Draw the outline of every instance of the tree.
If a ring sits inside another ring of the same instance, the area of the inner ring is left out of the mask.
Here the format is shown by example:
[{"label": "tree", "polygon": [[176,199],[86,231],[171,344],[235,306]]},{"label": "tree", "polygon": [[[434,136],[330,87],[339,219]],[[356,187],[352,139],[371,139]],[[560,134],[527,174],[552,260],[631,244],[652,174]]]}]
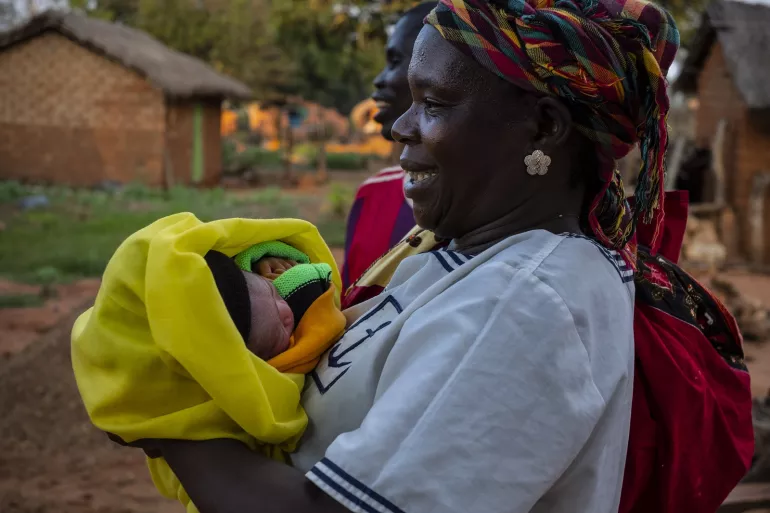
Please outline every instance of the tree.
[{"label": "tree", "polygon": [[95,17],[109,21],[118,22],[131,26],[135,25],[138,12],[139,0],[100,0],[94,3],[89,0],[70,0],[70,6],[84,11],[90,16]]},{"label": "tree", "polygon": [[375,18],[366,16],[367,11],[355,5],[338,4],[322,0],[274,0],[271,21],[276,37],[276,43],[296,65],[296,92],[304,98],[346,113],[371,91],[371,82],[383,64],[382,50],[385,39],[384,25]]},{"label": "tree", "polygon": [[95,3],[89,0],[72,0],[72,5],[85,11],[88,15],[122,23],[145,31],[168,46],[203,60],[222,72],[239,79],[251,87],[258,99],[269,99],[286,94],[293,90],[295,68],[293,64],[280,48],[273,43],[274,36],[268,23],[270,15],[270,0],[99,0]]}]

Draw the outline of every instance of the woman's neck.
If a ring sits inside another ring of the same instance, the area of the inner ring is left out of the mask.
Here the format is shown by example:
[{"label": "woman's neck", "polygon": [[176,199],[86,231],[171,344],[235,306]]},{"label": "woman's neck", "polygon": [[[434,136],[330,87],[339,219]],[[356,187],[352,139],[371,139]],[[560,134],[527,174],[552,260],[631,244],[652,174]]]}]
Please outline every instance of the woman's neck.
[{"label": "woman's neck", "polygon": [[454,239],[450,245],[450,249],[472,255],[478,254],[511,236],[538,229],[545,230],[555,234],[570,233],[581,234],[579,216],[572,214],[553,214],[541,217],[538,221],[532,222],[522,221],[522,216],[520,212],[512,212],[495,221],[471,231],[461,237]]}]

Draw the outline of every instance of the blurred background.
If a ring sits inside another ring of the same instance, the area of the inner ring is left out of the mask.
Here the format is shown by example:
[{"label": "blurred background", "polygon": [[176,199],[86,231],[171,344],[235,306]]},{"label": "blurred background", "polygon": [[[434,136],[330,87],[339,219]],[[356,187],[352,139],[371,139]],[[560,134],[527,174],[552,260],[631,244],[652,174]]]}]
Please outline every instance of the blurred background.
[{"label": "blurred background", "polygon": [[[358,185],[378,170],[397,163],[400,149],[383,138],[373,118],[372,81],[385,65],[384,47],[398,15],[417,1],[351,0],[0,0],[0,513],[58,512],[153,513],[178,511],[178,504],[157,497],[145,470],[141,453],[116,448],[91,428],[80,405],[71,375],[68,334],[75,316],[93,300],[107,259],[126,236],[167,213],[189,210],[205,220],[226,217],[298,217],[313,221],[341,261],[346,219]],[[671,10],[683,31],[683,50],[669,77],[673,104],[667,189],[688,189],[693,204],[682,258],[686,268],[709,283],[734,311],[745,334],[755,396],[764,397],[770,387],[770,273],[770,1],[669,0],[659,2]],[[619,163],[630,192],[640,163],[636,151]]]}]

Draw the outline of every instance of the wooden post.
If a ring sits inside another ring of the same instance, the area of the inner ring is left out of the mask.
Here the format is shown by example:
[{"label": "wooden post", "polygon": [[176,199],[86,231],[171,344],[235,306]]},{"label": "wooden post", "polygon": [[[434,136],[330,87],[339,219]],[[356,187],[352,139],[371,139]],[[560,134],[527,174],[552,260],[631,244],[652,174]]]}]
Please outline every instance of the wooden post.
[{"label": "wooden post", "polygon": [[685,150],[687,145],[687,139],[684,137],[678,137],[674,145],[674,148],[671,159],[667,165],[665,183],[665,191],[676,190],[676,183],[683,159]]},{"label": "wooden post", "polygon": [[293,165],[292,160],[294,141],[294,136],[292,127],[289,124],[286,128],[284,159],[284,173],[283,180],[287,185],[293,183]]},{"label": "wooden post", "polygon": [[727,121],[723,119],[718,123],[717,132],[713,141],[712,150],[713,166],[715,178],[714,203],[723,206],[725,203],[725,189],[726,171],[725,166],[727,134]]},{"label": "wooden post", "polygon": [[327,154],[326,149],[327,141],[331,134],[327,127],[324,113],[322,109],[319,114],[319,127],[317,133],[319,143],[317,155],[317,161],[316,184],[325,184],[328,178],[327,165]]}]

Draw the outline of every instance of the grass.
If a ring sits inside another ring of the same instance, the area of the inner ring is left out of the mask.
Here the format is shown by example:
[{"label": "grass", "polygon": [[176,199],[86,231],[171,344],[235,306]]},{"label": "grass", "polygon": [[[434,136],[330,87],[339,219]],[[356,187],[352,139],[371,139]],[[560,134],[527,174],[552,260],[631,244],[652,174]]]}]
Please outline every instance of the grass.
[{"label": "grass", "polygon": [[[296,196],[276,188],[261,189],[247,194],[230,193],[220,189],[203,190],[180,188],[164,191],[134,185],[125,187],[115,192],[76,190],[59,187],[26,187],[13,182],[0,183],[0,219],[6,226],[0,233],[0,276],[17,281],[41,284],[68,281],[78,278],[100,276],[113,252],[127,236],[164,216],[179,212],[190,211],[204,221],[230,217],[272,218],[277,217],[302,217],[317,223],[322,234],[330,246],[343,245],[345,226],[344,217],[333,213],[322,216],[318,213],[325,198]],[[30,195],[44,195],[50,200],[47,207],[24,211],[17,207],[19,200]]]},{"label": "grass", "polygon": [[42,306],[45,302],[45,298],[39,294],[15,294],[13,295],[0,295],[0,309],[13,308],[29,308]]}]

